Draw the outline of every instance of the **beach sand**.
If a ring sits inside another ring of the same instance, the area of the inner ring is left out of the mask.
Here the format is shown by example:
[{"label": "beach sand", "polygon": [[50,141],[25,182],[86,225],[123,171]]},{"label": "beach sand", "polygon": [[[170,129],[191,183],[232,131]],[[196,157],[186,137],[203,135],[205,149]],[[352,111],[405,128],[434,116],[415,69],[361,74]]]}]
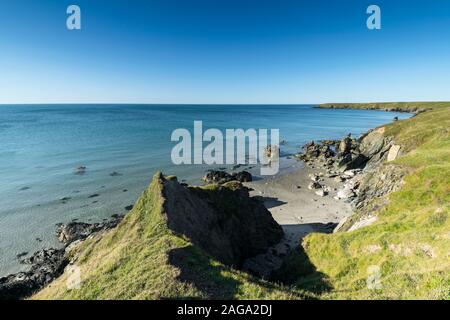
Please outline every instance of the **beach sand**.
[{"label": "beach sand", "polygon": [[[352,210],[350,204],[333,198],[342,186],[342,183],[336,182],[334,178],[322,177],[319,184],[330,187],[330,193],[323,197],[315,194],[316,190],[310,190],[308,187],[312,180],[309,175],[314,174],[325,173],[322,169],[304,167],[275,177],[256,181],[247,184],[245,185],[253,190],[249,193],[253,196],[263,197],[264,203],[275,219],[283,228],[286,235],[284,241],[274,248],[275,256],[284,256],[291,249],[299,245],[302,238],[310,233],[316,232],[327,233],[331,233],[336,225],[344,218],[352,214]],[[254,265],[263,265],[265,260],[270,260],[270,264],[275,264],[271,268],[276,266],[279,263],[274,260],[273,254],[265,257],[260,257],[256,260]]]}]

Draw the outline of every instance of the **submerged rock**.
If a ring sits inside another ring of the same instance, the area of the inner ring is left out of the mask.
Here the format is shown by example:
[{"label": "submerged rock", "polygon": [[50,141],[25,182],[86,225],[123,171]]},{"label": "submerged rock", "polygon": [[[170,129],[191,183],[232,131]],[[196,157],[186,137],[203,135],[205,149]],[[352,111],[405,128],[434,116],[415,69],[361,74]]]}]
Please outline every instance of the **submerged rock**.
[{"label": "submerged rock", "polygon": [[85,166],[80,166],[76,168],[75,167],[74,174],[77,175],[84,175],[86,173],[87,167]]}]

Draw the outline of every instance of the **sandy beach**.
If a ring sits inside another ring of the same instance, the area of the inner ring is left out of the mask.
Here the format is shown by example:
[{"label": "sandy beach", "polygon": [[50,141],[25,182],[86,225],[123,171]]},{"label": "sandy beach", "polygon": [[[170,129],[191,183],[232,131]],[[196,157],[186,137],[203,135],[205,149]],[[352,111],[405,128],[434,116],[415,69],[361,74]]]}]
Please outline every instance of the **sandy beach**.
[{"label": "sandy beach", "polygon": [[338,222],[352,213],[350,204],[333,198],[342,183],[336,182],[333,178],[321,177],[321,184],[330,187],[329,195],[323,196],[316,195],[315,190],[309,190],[308,185],[312,182],[310,175],[323,173],[321,169],[304,167],[271,179],[265,179],[245,184],[253,190],[250,195],[264,197],[264,203],[275,219],[283,228],[289,243],[292,247],[303,237],[308,234],[314,232],[331,232],[333,228]]}]

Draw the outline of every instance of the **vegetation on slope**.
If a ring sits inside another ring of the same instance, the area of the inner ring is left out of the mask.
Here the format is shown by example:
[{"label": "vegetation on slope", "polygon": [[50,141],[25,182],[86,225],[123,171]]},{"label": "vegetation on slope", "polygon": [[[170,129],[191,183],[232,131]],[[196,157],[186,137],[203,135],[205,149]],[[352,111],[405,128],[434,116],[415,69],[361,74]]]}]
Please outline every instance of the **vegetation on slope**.
[{"label": "vegetation on slope", "polygon": [[[450,128],[450,103],[414,103],[414,108],[430,110],[410,119],[391,124],[386,127],[385,136],[391,136],[408,153],[396,160],[394,164],[406,167],[411,173],[406,177],[404,185],[400,191],[391,194],[388,198],[388,204],[377,212],[378,220],[375,224],[355,231],[330,235],[314,234],[304,238],[303,247],[309,260],[316,267],[316,272],[296,280],[297,286],[301,286],[319,273],[325,276],[332,290],[322,294],[322,298],[393,299],[450,299]],[[391,108],[391,105],[383,104],[379,108]],[[407,104],[404,110],[410,110],[412,104]],[[366,108],[358,104],[350,107]]]},{"label": "vegetation on slope", "polygon": [[162,186],[161,175],[157,173],[149,187],[141,196],[134,208],[117,228],[106,233],[87,240],[70,252],[74,258],[76,266],[80,268],[82,284],[79,289],[68,290],[66,283],[70,274],[67,272],[32,298],[36,299],[178,299],[182,298],[261,299],[298,299],[304,297],[297,291],[287,289],[253,277],[225,266],[211,258],[187,239],[173,233],[167,226],[163,206],[165,200],[162,195]]}]

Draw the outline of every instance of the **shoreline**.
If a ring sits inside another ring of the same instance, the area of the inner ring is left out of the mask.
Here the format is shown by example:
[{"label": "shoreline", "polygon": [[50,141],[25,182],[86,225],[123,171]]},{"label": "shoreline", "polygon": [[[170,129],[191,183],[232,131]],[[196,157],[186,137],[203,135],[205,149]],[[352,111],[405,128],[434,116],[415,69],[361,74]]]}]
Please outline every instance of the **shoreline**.
[{"label": "shoreline", "polygon": [[[371,206],[371,201],[384,201],[388,195],[401,189],[405,183],[404,179],[408,173],[393,161],[408,154],[408,145],[404,145],[397,135],[392,135],[392,123],[386,123],[361,135],[356,139],[349,135],[341,140],[320,140],[303,145],[303,152],[297,154],[295,162],[306,166],[299,168],[289,168],[275,176],[243,183],[249,190],[242,189],[247,200],[250,195],[261,208],[263,203],[266,216],[272,216],[285,232],[285,237],[279,238],[264,247],[257,256],[249,255],[239,263],[239,270],[268,281],[281,281],[277,270],[294,273],[293,277],[310,276],[296,273],[297,248],[302,246],[301,239],[309,235],[303,242],[309,258],[311,254],[316,259],[323,259],[320,253],[323,246],[339,247],[347,239],[352,239],[360,233],[346,232],[369,226],[378,220],[384,220],[376,214],[384,205],[390,205],[385,202],[377,202],[377,207]],[[378,236],[369,233],[381,225],[377,224],[364,230],[372,237],[360,245],[366,254],[372,254],[384,250],[391,254],[397,254],[398,245],[394,243],[385,248],[377,245]],[[177,199],[177,190],[170,190],[172,204],[182,200],[195,188],[184,184],[185,190],[190,190],[184,195],[182,187],[178,187],[181,196]],[[422,245],[419,249],[425,252],[428,258],[440,258],[434,247]],[[217,193],[239,184],[235,180],[234,184],[215,185],[205,189]],[[330,261],[325,256],[325,261],[319,260],[320,265],[329,268]],[[251,220],[242,224],[244,220],[236,219],[244,226],[252,226]],[[163,181],[175,181],[173,185],[178,185],[176,178],[172,176]],[[364,268],[366,256],[358,254],[358,259],[363,260]],[[170,213],[185,212],[185,216],[190,216],[188,209]],[[249,211],[236,208],[239,215]],[[254,216],[255,227],[262,227]],[[242,243],[247,243],[241,241],[233,248],[240,248]],[[401,127],[412,121],[396,124]],[[324,235],[339,231],[339,235]],[[203,210],[194,210],[194,216]],[[203,199],[195,198],[199,203],[203,203]],[[270,231],[258,234],[271,235]],[[240,230],[239,222],[234,228]],[[220,194],[218,199],[222,199],[224,194]],[[311,243],[315,243],[317,247],[311,247]],[[91,260],[91,266],[97,263]],[[203,229],[199,234],[205,234]],[[294,280],[286,279],[289,283]],[[341,251],[335,255],[342,255]],[[209,252],[208,245],[205,250]],[[198,244],[202,248],[203,244]]]},{"label": "shoreline", "polygon": [[[270,277],[271,273],[280,268],[284,261],[284,257],[291,253],[294,248],[299,245],[304,237],[312,233],[332,233],[339,224],[354,213],[349,201],[343,201],[337,196],[339,191],[343,189],[345,180],[351,181],[359,172],[340,180],[335,179],[346,173],[330,172],[330,166],[324,165],[319,157],[322,151],[311,159],[305,161],[301,156],[305,154],[311,142],[303,146],[304,152],[299,148],[296,154],[280,158],[280,162],[288,164],[275,176],[264,178],[258,177],[254,181],[243,184],[250,189],[250,196],[260,198],[275,220],[282,228],[285,234],[281,242],[270,248],[264,253],[247,260],[243,267],[245,271],[264,278]],[[34,253],[31,258],[45,256],[37,265],[31,263],[31,267],[26,271],[8,275],[0,280],[19,278],[25,275],[32,276],[41,270],[43,265],[45,269],[50,260],[61,258],[61,253],[61,249],[45,249]],[[82,231],[76,229],[75,233],[87,232],[80,241],[98,232],[90,230],[93,224],[73,222],[76,228],[81,227]],[[318,140],[316,147],[325,147],[329,149],[347,138],[340,140]],[[61,271],[59,264],[51,265],[57,270],[49,276],[57,277]],[[242,165],[239,170],[246,170],[249,165]],[[48,250],[56,250],[50,254],[47,258]],[[368,133],[362,133],[359,138],[365,137]],[[320,187],[310,187],[317,182]],[[101,227],[101,232],[109,229]],[[371,128],[368,132],[375,130]],[[66,259],[63,253],[62,258]]]}]

